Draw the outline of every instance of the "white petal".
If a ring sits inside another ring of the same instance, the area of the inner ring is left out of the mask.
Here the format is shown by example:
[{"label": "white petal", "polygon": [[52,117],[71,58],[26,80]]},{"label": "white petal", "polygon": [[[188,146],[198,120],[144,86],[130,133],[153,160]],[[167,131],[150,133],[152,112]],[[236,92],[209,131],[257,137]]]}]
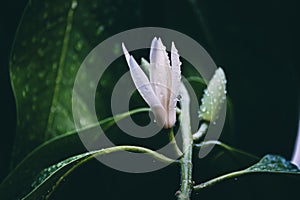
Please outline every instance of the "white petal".
[{"label": "white petal", "polygon": [[124,44],[125,43],[122,43],[122,47],[123,51],[124,54],[128,65],[129,65],[130,55]]},{"label": "white petal", "polygon": [[147,77],[138,64],[133,57],[132,55],[131,57],[125,46],[123,42],[122,44],[123,52],[124,52],[126,60],[130,69],[131,76],[135,85],[139,92],[146,102],[150,107],[152,106],[161,105],[160,101],[159,100],[155,94],[151,85]]},{"label": "white petal", "polygon": [[168,114],[169,104],[169,102],[171,90],[171,69],[169,63],[169,59],[166,50],[165,46],[162,43],[160,38],[158,39],[154,38],[151,45],[150,56],[150,83],[151,83],[155,93]]},{"label": "white petal", "polygon": [[172,42],[171,51],[171,60],[172,66],[171,70],[172,82],[172,88],[170,98],[169,107],[169,111],[168,120],[169,126],[173,126],[175,124],[176,120],[176,106],[178,99],[179,88],[180,84],[181,76],[181,68],[180,70],[181,63],[179,59],[179,56],[178,51],[175,46],[174,43],[175,42]]},{"label": "white petal", "polygon": [[151,45],[150,54],[150,63],[157,63],[161,64],[170,65],[170,63],[167,52],[166,53],[166,48],[163,44],[160,38],[157,39],[156,36],[152,41]]},{"label": "white petal", "polygon": [[294,149],[294,150],[291,162],[294,164],[300,169],[300,121],[299,119],[298,129],[298,133],[295,144]]},{"label": "white petal", "polygon": [[155,93],[147,77],[135,60],[131,55],[129,61],[130,72],[134,83],[139,92],[143,98],[149,106],[154,114],[156,119],[159,124],[164,125],[166,120],[166,112]]},{"label": "white petal", "polygon": [[161,104],[154,92],[149,81],[147,77],[135,60],[131,55],[130,57],[129,63],[130,71],[131,75],[135,85],[138,90],[144,99],[150,107]]}]

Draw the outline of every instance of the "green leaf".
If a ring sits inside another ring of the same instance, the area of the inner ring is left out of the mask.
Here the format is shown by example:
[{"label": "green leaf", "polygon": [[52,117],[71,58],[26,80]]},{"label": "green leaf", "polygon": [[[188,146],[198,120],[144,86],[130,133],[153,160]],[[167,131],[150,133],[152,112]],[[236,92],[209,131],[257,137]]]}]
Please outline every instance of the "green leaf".
[{"label": "green leaf", "polygon": [[[115,147],[108,148],[86,153],[81,154],[71,157],[42,170],[37,176],[31,185],[31,190],[21,199],[38,199],[42,197],[47,199],[55,190],[59,185],[63,179],[64,179],[77,168],[87,162],[91,160],[92,158],[106,154],[114,153],[120,151],[128,151],[138,153],[143,153],[148,155],[152,157],[160,162],[171,163],[178,162],[163,155],[149,149],[141,147],[133,146],[117,146]],[[153,166],[157,164],[156,162],[153,162]]]},{"label": "green leaf", "polygon": [[[17,166],[6,178],[0,185],[0,198],[7,199],[15,199],[23,195],[24,196],[26,192],[32,190],[32,184],[36,178],[36,175],[45,168],[49,169],[48,166],[53,165],[50,169],[54,169],[60,161],[65,159],[65,162],[69,162],[73,156],[80,153],[85,151],[85,147],[83,146],[81,141],[78,136],[76,130],[53,138],[44,143],[36,148],[21,161]],[[142,108],[134,110],[101,120],[99,123],[90,125],[84,129],[80,130],[81,134],[94,134],[90,130],[97,126],[101,125],[102,129],[106,130],[117,122],[124,118],[138,113],[151,111],[149,108]],[[44,172],[44,177],[47,177]],[[64,149],[63,151],[60,149]],[[22,184],[18,183],[22,182]]]},{"label": "green leaf", "polygon": [[288,161],[284,158],[280,156],[276,155],[265,155],[260,161],[254,165],[246,169],[246,170],[248,173],[259,172],[278,173],[283,173],[300,174],[300,170],[294,165]]},{"label": "green leaf", "polygon": [[[74,81],[77,71],[80,65],[89,52],[102,41],[108,37],[125,29],[136,25],[139,20],[137,16],[137,12],[133,12],[128,6],[124,7],[124,5],[132,4],[139,5],[137,0],[131,0],[127,1],[119,0],[112,2],[108,0],[97,0],[92,2],[81,0],[68,0],[64,1],[54,0],[33,0],[28,3],[17,32],[10,58],[10,73],[17,106],[17,130],[13,152],[12,163],[13,168],[30,152],[36,147],[46,141],[52,138],[75,130],[72,114],[72,105],[71,100]],[[104,112],[107,106],[103,103],[108,99],[102,98],[96,103],[99,103],[98,109],[107,116]],[[90,118],[89,110],[83,101],[80,106],[87,112],[82,115],[88,123]],[[84,88],[88,92],[90,88]],[[96,85],[98,83],[90,83]]]},{"label": "green leaf", "polygon": [[282,157],[277,155],[265,155],[259,162],[243,170],[232,172],[210,180],[208,181],[195,186],[194,187],[195,190],[199,190],[213,185],[220,182],[224,181],[228,179],[235,178],[244,175],[256,173],[263,174],[267,173],[278,174],[300,175],[300,170],[294,165],[293,164]]}]

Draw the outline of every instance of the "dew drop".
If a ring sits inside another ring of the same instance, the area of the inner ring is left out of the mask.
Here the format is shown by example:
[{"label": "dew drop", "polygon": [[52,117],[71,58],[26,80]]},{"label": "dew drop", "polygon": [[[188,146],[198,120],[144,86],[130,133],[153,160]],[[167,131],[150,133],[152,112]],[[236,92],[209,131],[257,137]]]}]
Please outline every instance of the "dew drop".
[{"label": "dew drop", "polygon": [[46,12],[44,13],[43,14],[43,19],[46,19],[48,17],[48,13]]},{"label": "dew drop", "polygon": [[82,41],[78,41],[76,44],[75,49],[78,51],[82,50],[83,45]]},{"label": "dew drop", "polygon": [[100,26],[99,26],[96,32],[96,35],[100,35],[104,30],[104,26],[102,25]]},{"label": "dew drop", "polygon": [[77,6],[78,5],[77,1],[73,1],[71,7],[73,9],[75,9]]},{"label": "dew drop", "polygon": [[39,72],[38,75],[38,77],[42,79],[43,78],[45,77],[45,72]]},{"label": "dew drop", "polygon": [[182,97],[183,96],[179,95],[176,97],[177,101],[181,101]]},{"label": "dew drop", "polygon": [[26,97],[26,91],[24,89],[22,92],[22,96],[25,97]]},{"label": "dew drop", "polygon": [[31,40],[32,43],[34,43],[38,40],[37,39],[34,35]]},{"label": "dew drop", "polygon": [[37,52],[39,56],[43,57],[45,54],[44,50],[41,48],[39,48]]},{"label": "dew drop", "polygon": [[57,68],[57,63],[53,63],[52,68],[54,70],[58,69]]}]

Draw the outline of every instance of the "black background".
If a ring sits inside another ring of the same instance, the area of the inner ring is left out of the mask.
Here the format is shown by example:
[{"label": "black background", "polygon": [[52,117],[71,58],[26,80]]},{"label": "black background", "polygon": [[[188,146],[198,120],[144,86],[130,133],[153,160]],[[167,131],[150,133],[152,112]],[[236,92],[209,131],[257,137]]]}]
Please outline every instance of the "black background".
[{"label": "black background", "polygon": [[[279,154],[290,160],[297,131],[300,76],[299,57],[299,28],[300,14],[298,1],[260,1],[256,0],[248,1],[231,0],[227,1],[198,1],[193,6],[186,1],[172,0],[162,1],[154,0],[152,1],[144,1],[142,11],[144,18],[144,26],[160,26],[180,31],[198,40],[206,49],[210,53],[216,64],[224,67],[228,81],[228,92],[234,105],[235,135],[233,145],[260,156],[268,153]],[[23,10],[26,4],[25,0],[2,1],[0,24],[1,29],[0,33],[1,91],[1,145],[1,160],[0,181],[8,174],[9,161],[15,134],[16,118],[16,112],[14,99],[9,77],[8,59],[15,32]],[[280,180],[275,179],[264,184],[273,183],[272,189],[276,191],[276,182],[280,188]],[[228,186],[216,186],[216,191],[224,191]],[[205,192],[210,195],[215,191],[210,189]],[[243,184],[239,186],[230,184],[234,187],[246,188]],[[169,180],[164,180],[160,184],[167,184]],[[260,196],[254,192],[253,198]],[[113,172],[117,178],[119,172]],[[261,178],[255,181],[265,182]],[[141,176],[135,181],[142,181]],[[149,193],[149,198],[152,191],[143,191]],[[178,181],[179,176],[172,179]],[[197,14],[200,9],[201,15]],[[158,173],[157,178],[162,175]]]}]

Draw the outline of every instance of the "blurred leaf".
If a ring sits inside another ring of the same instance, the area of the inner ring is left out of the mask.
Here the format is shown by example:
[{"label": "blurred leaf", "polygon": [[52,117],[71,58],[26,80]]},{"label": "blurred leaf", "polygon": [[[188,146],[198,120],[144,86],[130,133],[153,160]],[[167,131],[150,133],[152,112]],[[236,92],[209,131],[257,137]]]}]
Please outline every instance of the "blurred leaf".
[{"label": "blurred leaf", "polygon": [[281,156],[275,155],[265,155],[259,162],[243,170],[238,171],[229,173],[200,184],[193,187],[196,191],[197,190],[205,188],[213,185],[220,182],[224,181],[228,179],[235,178],[244,175],[255,173],[265,174],[266,173],[279,174],[300,175],[300,170],[294,165]]},{"label": "blurred leaf", "polygon": [[[53,138],[49,140],[33,150],[30,154],[28,154],[6,178],[0,186],[0,197],[7,199],[14,199],[21,195],[24,195],[24,191],[28,191],[31,189],[31,185],[34,181],[38,173],[50,165],[55,165],[49,168],[54,169],[58,162],[65,159],[67,159],[61,163],[67,163],[72,160],[72,156],[80,154],[80,152],[84,152],[85,148],[82,144],[81,140],[78,136],[76,130]],[[117,122],[121,120],[126,117],[133,115],[137,113],[146,112],[150,110],[149,108],[140,108],[124,113],[110,117],[100,121],[99,123],[90,125],[90,126],[84,129],[80,130],[81,134],[93,134],[92,129],[100,125],[101,125],[102,129],[106,130]],[[78,155],[74,157],[79,158]],[[62,148],[65,151],[61,151]],[[22,182],[22,184],[18,183]]]},{"label": "blurred leaf", "polygon": [[[99,0],[90,2],[82,0],[68,0],[64,1],[54,0],[31,0],[28,4],[24,13],[16,35],[10,60],[10,71],[12,83],[16,100],[18,117],[17,124],[17,134],[16,134],[12,160],[12,167],[16,166],[26,155],[36,147],[46,141],[52,138],[75,130],[72,114],[72,90],[76,74],[79,67],[83,60],[94,47],[109,36],[136,25],[138,20],[138,11],[134,12],[128,6],[124,9],[124,5],[136,4],[138,6],[137,0],[123,1],[125,0],[117,0],[113,2],[106,0]],[[86,121],[90,120],[89,110],[85,102],[81,102],[82,109],[87,111],[82,114]],[[104,99],[100,99],[98,103],[100,104],[99,109],[105,108]],[[97,83],[91,83],[92,87],[97,86]],[[91,88],[83,88],[89,92]]]},{"label": "blurred leaf", "polygon": [[[138,153],[142,153],[146,154],[156,160],[160,162],[172,163],[176,161],[166,157],[156,152],[146,148],[134,146],[117,146],[113,147],[90,152],[77,155],[64,160],[42,170],[35,178],[31,183],[31,187],[27,194],[21,199],[33,199],[48,198],[54,191],[59,185],[61,181],[67,177],[74,170],[85,163],[91,160],[92,158],[106,154],[114,153],[120,151],[128,151]],[[152,165],[157,165],[157,162],[150,161]],[[17,197],[20,198],[20,196]]]}]

